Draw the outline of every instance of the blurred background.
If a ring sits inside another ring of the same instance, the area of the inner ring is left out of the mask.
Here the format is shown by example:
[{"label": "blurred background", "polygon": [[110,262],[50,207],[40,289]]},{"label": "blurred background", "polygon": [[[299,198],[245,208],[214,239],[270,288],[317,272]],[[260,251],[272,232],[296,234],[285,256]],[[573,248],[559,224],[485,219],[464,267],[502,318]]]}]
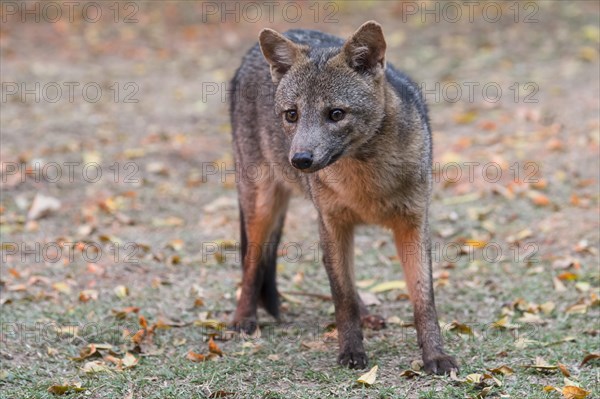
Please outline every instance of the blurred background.
[{"label": "blurred background", "polygon": [[[386,60],[409,74],[421,87],[430,106],[435,148],[432,231],[438,250],[435,275],[442,318],[494,321],[503,304],[523,295],[539,304],[560,294],[564,308],[598,291],[599,52],[599,3],[594,1],[508,1],[496,2],[368,1],[222,2],[218,1],[74,2],[2,1],[1,8],[0,43],[2,98],[0,117],[2,171],[0,213],[2,240],[1,298],[3,319],[28,325],[38,322],[104,322],[111,309],[137,305],[148,318],[185,322],[202,318],[228,321],[235,304],[235,292],[241,277],[237,256],[238,220],[228,109],[230,81],[245,52],[256,43],[259,30],[317,29],[346,38],[366,20],[374,19],[383,25],[388,47]],[[82,342],[25,342],[11,329],[3,332],[4,384],[14,387],[35,380],[34,388],[19,388],[25,397],[51,382],[54,371],[65,368],[78,373],[65,356],[76,354]],[[300,198],[293,201],[283,241],[298,243],[302,253],[285,257],[280,266],[282,290],[329,293],[316,251],[316,225],[303,222],[317,219],[311,204]],[[371,227],[358,230],[356,249],[359,281],[402,278],[388,233]],[[290,294],[283,304],[290,315],[331,317],[327,305]],[[201,339],[194,329],[164,332],[165,353],[183,353]],[[379,297],[386,317],[402,308],[402,317],[411,318],[406,299],[391,293]],[[499,245],[501,255],[466,257],[491,243]],[[448,242],[457,243],[456,256],[449,258],[444,251]],[[572,327],[566,320],[553,326],[567,335]],[[172,367],[168,358],[161,358],[159,367]],[[109,392],[129,392],[126,384]],[[30,367],[34,359],[44,367]]]}]

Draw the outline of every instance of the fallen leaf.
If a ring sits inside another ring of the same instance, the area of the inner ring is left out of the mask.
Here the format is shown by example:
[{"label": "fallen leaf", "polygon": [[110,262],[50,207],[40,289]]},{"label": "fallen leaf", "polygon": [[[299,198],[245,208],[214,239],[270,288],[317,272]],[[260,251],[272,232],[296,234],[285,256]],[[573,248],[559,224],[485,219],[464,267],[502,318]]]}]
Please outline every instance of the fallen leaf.
[{"label": "fallen leaf", "polygon": [[48,387],[47,391],[50,393],[57,395],[64,395],[71,392],[82,392],[87,390],[83,386],[82,388],[80,383],[66,383],[62,385],[53,385],[49,387]]},{"label": "fallen leaf", "polygon": [[302,341],[300,345],[312,351],[327,351],[328,349],[326,345],[323,341],[319,340],[315,341]]},{"label": "fallen leaf", "polygon": [[412,369],[407,369],[400,373],[400,377],[404,377],[408,379],[410,379],[414,377],[421,376],[423,375],[423,373],[418,371],[410,370]]},{"label": "fallen leaf", "polygon": [[192,361],[195,362],[203,362],[207,360],[206,356],[202,354],[193,352],[194,351],[189,351],[187,355],[186,356],[187,359]]},{"label": "fallen leaf", "polygon": [[551,365],[541,357],[537,356],[534,364],[530,365],[526,365],[522,367],[527,368],[529,368],[541,371],[550,371],[558,369],[558,366],[554,365]]},{"label": "fallen leaf", "polygon": [[135,357],[135,356],[128,352],[127,352],[123,358],[122,361],[122,367],[126,369],[132,368],[138,364],[139,360],[139,359]]},{"label": "fallen leaf", "polygon": [[97,300],[99,295],[98,291],[97,290],[87,289],[89,290],[84,290],[79,293],[79,301],[84,303],[89,301],[92,300]]},{"label": "fallen leaf", "polygon": [[97,353],[97,349],[95,345],[94,344],[90,344],[80,350],[80,353],[78,357],[72,357],[71,360],[77,361],[81,361]]},{"label": "fallen leaf", "polygon": [[561,363],[557,363],[557,365],[562,374],[566,377],[570,377],[571,375],[569,371],[565,365]]},{"label": "fallen leaf", "polygon": [[71,293],[72,291],[70,286],[64,282],[57,282],[51,285],[57,291],[66,295],[72,294]]},{"label": "fallen leaf", "polygon": [[593,354],[589,354],[585,356],[580,365],[580,367],[582,367],[589,362],[594,360],[596,359],[600,359],[600,354],[594,353]]},{"label": "fallen leaf", "polygon": [[553,281],[555,291],[559,292],[563,292],[567,290],[566,286],[563,284],[561,280],[554,276]]},{"label": "fallen leaf", "polygon": [[460,323],[456,321],[453,321],[450,325],[448,330],[453,331],[459,334],[470,335],[474,335],[474,333],[472,329],[468,325]]},{"label": "fallen leaf", "polygon": [[459,124],[468,124],[472,122],[476,119],[477,115],[478,114],[474,111],[469,111],[465,112],[454,115],[454,121]]},{"label": "fallen leaf", "polygon": [[375,293],[379,293],[388,291],[396,289],[405,290],[406,288],[406,282],[401,280],[397,280],[393,281],[390,281],[381,283],[376,285],[370,289],[370,292]]},{"label": "fallen leaf", "polygon": [[57,199],[49,196],[44,195],[38,192],[36,195],[28,212],[27,217],[30,220],[36,220],[49,215],[59,210],[61,206],[61,202]]},{"label": "fallen leaf", "polygon": [[122,299],[128,296],[129,294],[129,290],[126,286],[122,285],[118,285],[120,286],[116,286],[113,291],[117,297]]},{"label": "fallen leaf", "polygon": [[562,390],[562,392],[563,396],[567,399],[583,399],[587,397],[591,392],[585,390],[579,387],[573,386],[565,386]]},{"label": "fallen leaf", "polygon": [[375,383],[377,376],[378,366],[376,365],[372,368],[366,373],[359,377],[357,380],[358,383],[366,385],[372,385]]},{"label": "fallen leaf", "polygon": [[85,363],[81,370],[87,373],[109,372],[110,370],[106,365],[104,362],[98,361],[91,361],[86,363]]},{"label": "fallen leaf", "polygon": [[514,370],[511,368],[505,365],[503,365],[497,368],[489,369],[487,369],[487,370],[494,374],[500,374],[508,376],[514,374]]},{"label": "fallen leaf", "polygon": [[534,205],[539,206],[548,206],[551,202],[549,198],[545,195],[539,192],[535,191],[529,191],[528,196]]},{"label": "fallen leaf", "polygon": [[565,311],[566,314],[583,314],[587,313],[588,307],[589,306],[585,303],[578,303],[568,307]]},{"label": "fallen leaf", "polygon": [[130,306],[119,310],[115,309],[110,310],[116,318],[119,319],[125,319],[129,313],[138,313],[140,309],[139,307]]},{"label": "fallen leaf", "polygon": [[209,339],[208,345],[209,349],[209,352],[222,356],[223,354],[222,350],[221,350],[215,342],[212,336]]}]

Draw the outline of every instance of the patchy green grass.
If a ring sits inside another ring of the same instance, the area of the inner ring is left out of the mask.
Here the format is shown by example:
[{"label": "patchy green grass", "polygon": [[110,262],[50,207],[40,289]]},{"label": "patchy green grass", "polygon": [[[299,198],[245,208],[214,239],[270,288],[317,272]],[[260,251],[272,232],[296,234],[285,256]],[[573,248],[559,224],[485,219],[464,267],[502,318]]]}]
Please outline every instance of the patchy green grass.
[{"label": "patchy green grass", "polygon": [[[560,370],[539,371],[527,367],[541,357],[550,365],[563,364],[570,373],[569,379],[589,391],[588,398],[600,398],[600,371],[597,360],[580,366],[585,355],[600,352],[598,173],[598,14],[597,2],[537,2],[536,24],[515,23],[513,17],[495,24],[482,20],[451,23],[411,18],[403,24],[402,4],[339,2],[339,24],[317,24],[306,14],[301,24],[345,36],[368,18],[380,20],[389,39],[388,59],[431,88],[438,82],[497,82],[507,94],[498,102],[435,99],[429,96],[434,136],[436,171],[431,213],[436,300],[448,352],[456,356],[462,368],[458,377],[400,376],[420,359],[407,293],[400,288],[376,294],[372,310],[388,319],[387,329],[364,332],[370,363],[379,367],[376,383],[368,387],[355,383],[363,372],[336,366],[337,344],[331,331],[333,316],[326,273],[320,264],[315,211],[307,201],[293,199],[286,224],[278,267],[283,323],[277,326],[261,311],[261,337],[229,337],[206,326],[207,321],[230,322],[241,275],[235,248],[238,232],[236,195],[232,175],[202,175],[207,162],[223,162],[232,169],[227,105],[220,100],[202,101],[203,82],[226,82],[263,24],[199,24],[200,17],[192,2],[167,2],[161,5],[144,3],[139,12],[146,24],[75,24],[68,29],[46,24],[3,23],[2,81],[135,82],[139,87],[139,103],[114,102],[108,96],[98,103],[9,101],[2,108],[2,160],[32,168],[35,162],[99,162],[106,177],[95,183],[78,177],[72,182],[13,178],[3,173],[0,212],[2,255],[0,291],[0,398],[56,398],[47,388],[62,383],[80,384],[85,390],[65,396],[75,398],[477,398],[484,386],[464,381],[467,376],[505,365],[515,370],[513,375],[496,375],[487,398],[561,398],[561,393],[544,391],[544,386],[564,387],[566,378]],[[361,227],[356,234],[356,278],[361,291],[368,292],[375,284],[404,278],[389,233],[376,227]],[[38,193],[60,199],[61,208],[38,220],[27,220],[27,212]],[[187,358],[189,351],[209,355],[208,338],[213,332],[224,355],[197,364]],[[525,102],[510,89],[515,82],[538,84],[537,102]],[[453,180],[445,167],[479,161],[472,180],[464,166],[462,179]],[[63,242],[73,251],[54,262],[43,246]],[[485,178],[482,166],[492,162],[504,172],[498,182]],[[98,354],[79,361],[71,359],[92,343],[104,345]],[[138,363],[121,371],[115,362],[132,352]],[[108,371],[85,373],[89,361],[99,361]],[[98,258],[82,249],[87,242],[100,248]],[[276,29],[301,27],[278,20]],[[136,183],[125,179],[132,165]],[[505,2],[503,10],[510,14],[512,2]],[[127,306],[140,308],[119,315]],[[115,161],[121,174],[114,176]]]}]

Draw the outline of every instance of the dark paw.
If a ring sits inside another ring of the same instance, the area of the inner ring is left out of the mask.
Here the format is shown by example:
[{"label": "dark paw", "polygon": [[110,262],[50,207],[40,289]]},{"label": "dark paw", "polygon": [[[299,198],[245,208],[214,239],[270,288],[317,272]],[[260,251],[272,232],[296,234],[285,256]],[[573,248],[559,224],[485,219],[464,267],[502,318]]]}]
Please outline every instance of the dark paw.
[{"label": "dark paw", "polygon": [[343,352],[339,354],[338,359],[338,363],[343,366],[345,366],[351,369],[363,369],[367,367],[368,363],[368,357],[364,351],[352,351],[348,350]]},{"label": "dark paw", "polygon": [[361,318],[362,327],[367,328],[374,330],[380,330],[386,327],[385,319],[379,315],[367,315],[362,317]]},{"label": "dark paw", "polygon": [[230,324],[228,325],[228,329],[230,330],[247,334],[251,334],[255,332],[258,326],[258,322],[257,322],[256,318],[248,318],[239,321],[235,320]]},{"label": "dark paw", "polygon": [[424,360],[424,369],[427,373],[441,375],[446,374],[450,374],[451,369],[455,369],[458,373],[458,364],[452,356],[443,353]]}]

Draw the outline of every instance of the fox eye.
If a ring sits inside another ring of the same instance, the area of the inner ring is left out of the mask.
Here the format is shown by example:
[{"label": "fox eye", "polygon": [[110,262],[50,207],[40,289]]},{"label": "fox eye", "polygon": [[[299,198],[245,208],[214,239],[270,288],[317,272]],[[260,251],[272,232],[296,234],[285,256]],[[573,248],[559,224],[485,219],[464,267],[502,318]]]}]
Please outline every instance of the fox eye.
[{"label": "fox eye", "polygon": [[298,114],[297,111],[293,110],[288,110],[286,111],[285,112],[285,117],[286,121],[290,123],[294,123],[297,122],[298,118]]},{"label": "fox eye", "polygon": [[345,113],[343,110],[339,109],[334,109],[330,111],[329,115],[329,119],[332,121],[337,122],[342,120],[343,118],[344,120]]}]

